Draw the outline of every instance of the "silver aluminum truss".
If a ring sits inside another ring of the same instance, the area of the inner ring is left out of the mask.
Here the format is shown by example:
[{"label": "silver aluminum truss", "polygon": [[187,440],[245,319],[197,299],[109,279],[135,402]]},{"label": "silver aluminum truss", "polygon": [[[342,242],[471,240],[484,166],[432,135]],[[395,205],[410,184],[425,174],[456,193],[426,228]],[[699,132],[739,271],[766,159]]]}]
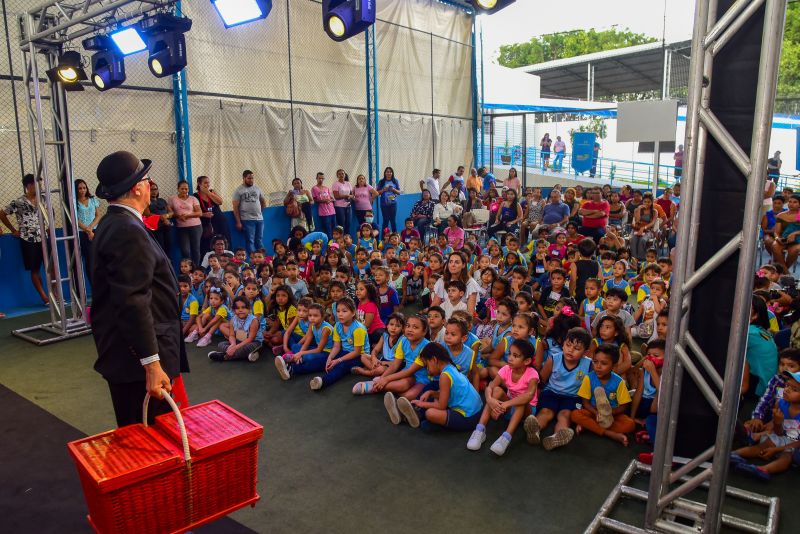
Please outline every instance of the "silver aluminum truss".
[{"label": "silver aluminum truss", "polygon": [[[170,7],[174,0],[149,0],[145,2],[130,0],[105,1],[97,0],[65,0],[46,3],[19,15],[20,43],[23,62],[23,81],[26,93],[25,100],[32,164],[35,170],[40,226],[43,230],[44,267],[49,283],[49,300],[50,322],[12,331],[15,335],[39,346],[87,334],[91,331],[86,321],[86,291],[78,233],[76,202],[73,189],[73,172],[66,94],[62,83],[48,83],[46,94],[42,92],[46,70],[56,66],[60,54],[70,42],[93,33],[105,31],[127,20]],[[64,262],[58,252],[63,246]],[[60,231],[56,226],[63,221]]]},{"label": "silver aluminum truss", "polygon": [[[586,532],[593,533],[601,529],[635,533],[660,532],[717,534],[722,526],[748,532],[777,533],[779,500],[727,487],[728,466],[742,380],[753,276],[752,271],[756,257],[758,224],[764,185],[787,0],[738,0],[723,14],[717,14],[717,0],[697,0],[691,58],[686,133],[687,157],[683,184],[676,264],[673,275],[666,360],[661,376],[662,386],[658,406],[659,421],[652,469],[636,461],[632,462]],[[716,55],[763,4],[765,11],[750,157],[738,144],[715,115],[710,106],[710,87],[713,82],[713,62]],[[704,158],[709,134],[722,147],[747,180],[742,231],[703,264],[695,269],[697,245],[700,234],[700,210],[704,171]],[[693,289],[738,250],[739,254],[736,284],[724,376],[719,375],[690,332],[689,321]],[[674,458],[674,448],[684,370],[688,373],[719,417],[715,444],[693,459]],[[723,514],[722,507],[726,494],[766,506],[766,521],[762,524]],[[609,517],[620,497],[630,497],[647,501],[644,527],[630,525]],[[645,493],[628,485],[634,474],[650,471],[649,491]],[[687,500],[686,494],[698,489],[707,489],[706,503]],[[701,368],[711,378],[711,384],[704,378]]]}]

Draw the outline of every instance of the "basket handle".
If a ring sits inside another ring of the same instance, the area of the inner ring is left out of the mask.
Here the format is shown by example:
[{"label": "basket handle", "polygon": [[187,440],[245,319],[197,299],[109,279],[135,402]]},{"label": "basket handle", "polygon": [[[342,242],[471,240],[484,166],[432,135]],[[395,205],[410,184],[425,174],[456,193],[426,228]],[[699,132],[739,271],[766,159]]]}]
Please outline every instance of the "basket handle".
[{"label": "basket handle", "polygon": [[[166,390],[161,389],[162,397],[171,407],[176,417],[180,433],[185,461],[190,463],[191,459],[188,438],[184,422],[180,410],[175,402]],[[146,428],[148,425],[147,421],[148,417],[148,407],[151,396],[149,392],[147,392],[143,404],[143,423]]]}]

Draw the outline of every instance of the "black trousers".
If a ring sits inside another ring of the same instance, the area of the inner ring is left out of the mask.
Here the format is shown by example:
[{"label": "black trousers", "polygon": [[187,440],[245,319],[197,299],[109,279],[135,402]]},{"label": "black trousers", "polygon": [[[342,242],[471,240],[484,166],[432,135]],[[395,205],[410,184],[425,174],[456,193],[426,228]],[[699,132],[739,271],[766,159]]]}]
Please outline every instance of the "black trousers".
[{"label": "black trousers", "polygon": [[[118,427],[141,423],[143,403],[146,392],[146,381],[118,384],[108,383],[115,414]],[[151,398],[148,411],[148,424],[153,424],[155,416],[170,412],[171,408],[167,401]]]}]

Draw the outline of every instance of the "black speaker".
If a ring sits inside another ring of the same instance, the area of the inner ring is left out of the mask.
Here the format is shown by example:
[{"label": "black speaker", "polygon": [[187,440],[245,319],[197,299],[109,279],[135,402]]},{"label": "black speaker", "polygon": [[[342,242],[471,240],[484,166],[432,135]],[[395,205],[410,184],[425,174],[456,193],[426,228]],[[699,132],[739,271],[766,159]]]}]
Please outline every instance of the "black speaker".
[{"label": "black speaker", "polygon": [[[710,108],[746,153],[750,152],[764,17],[764,5],[745,24],[715,58],[711,80]],[[747,180],[710,134],[706,147],[696,266],[700,266],[742,229]],[[731,332],[731,311],[736,290],[735,284],[739,255],[737,252],[693,290],[689,330],[719,373],[724,376],[728,341]],[[674,454],[682,456],[695,456],[712,445],[715,441],[718,418],[688,374],[684,373],[680,409]],[[721,15],[729,9],[735,0],[720,0],[718,11]]]}]

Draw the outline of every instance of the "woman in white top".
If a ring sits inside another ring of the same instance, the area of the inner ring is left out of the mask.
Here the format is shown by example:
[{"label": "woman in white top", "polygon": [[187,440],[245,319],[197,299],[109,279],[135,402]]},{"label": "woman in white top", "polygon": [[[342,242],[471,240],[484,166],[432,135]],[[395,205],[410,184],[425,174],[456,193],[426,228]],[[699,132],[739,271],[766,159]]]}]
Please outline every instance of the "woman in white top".
[{"label": "woman in white top", "polygon": [[449,192],[442,192],[440,195],[440,201],[434,207],[433,214],[434,224],[439,232],[440,234],[447,225],[447,219],[452,215],[460,216],[463,210],[462,206],[451,201]]},{"label": "woman in white top", "polygon": [[462,300],[466,304],[468,313],[473,316],[475,310],[480,287],[473,277],[469,277],[468,266],[468,259],[464,253],[459,251],[455,251],[449,255],[447,265],[443,277],[438,280],[433,288],[432,306],[439,306],[448,299],[447,294],[446,285],[452,280],[460,280],[464,282],[466,286],[466,291]]}]

